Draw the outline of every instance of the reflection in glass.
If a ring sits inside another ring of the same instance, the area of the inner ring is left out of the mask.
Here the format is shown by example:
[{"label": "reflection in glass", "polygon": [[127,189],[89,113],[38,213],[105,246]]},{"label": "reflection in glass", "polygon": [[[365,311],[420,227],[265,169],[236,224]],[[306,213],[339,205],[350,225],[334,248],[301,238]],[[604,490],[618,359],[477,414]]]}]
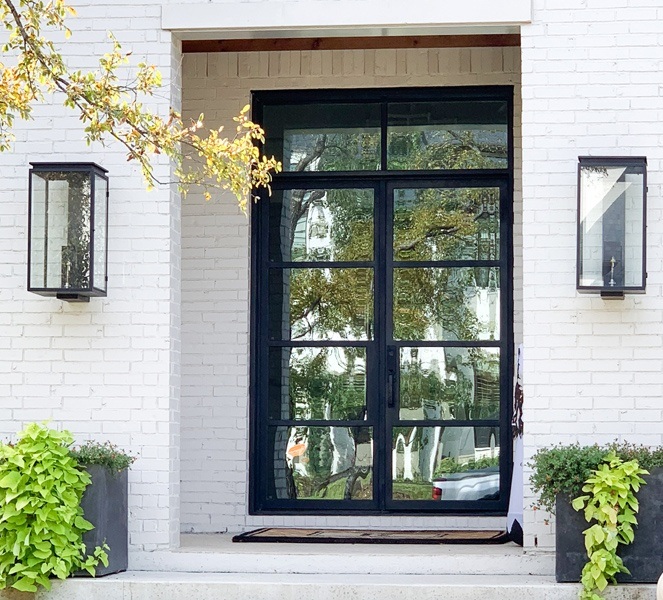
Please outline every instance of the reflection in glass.
[{"label": "reflection in glass", "polygon": [[433,267],[429,268],[394,268],[393,309],[394,339],[401,340],[444,341],[469,340],[498,340],[500,330],[499,309],[500,305],[499,268],[491,267],[442,268]]},{"label": "reflection in glass", "polygon": [[270,339],[295,340],[362,340],[373,339],[373,270],[365,268],[302,268],[298,269],[271,269],[269,275],[269,287]]},{"label": "reflection in glass", "polygon": [[418,189],[395,189],[394,194],[394,259],[404,261],[413,260],[499,260],[499,206],[500,194],[498,188],[422,188]]},{"label": "reflection in glass", "polygon": [[268,428],[271,464],[267,471],[267,498],[274,499],[345,500],[352,499],[372,499],[373,435],[371,427],[306,427],[290,427],[282,426]]},{"label": "reflection in glass", "polygon": [[269,378],[269,416],[277,419],[354,420],[364,419],[366,415],[366,349],[354,347],[282,347],[270,349]]},{"label": "reflection in glass", "polygon": [[90,287],[90,212],[91,208],[90,177],[88,172],[55,171],[34,173],[32,180],[32,192],[31,287],[42,288],[81,289]]},{"label": "reflection in glass", "polygon": [[498,419],[500,408],[500,363],[499,348],[450,348],[406,347],[400,349],[400,406],[399,419],[404,420],[463,420]]},{"label": "reflection in glass", "polygon": [[388,108],[388,169],[403,170],[472,169],[508,168],[508,110],[506,101],[448,101],[435,102],[391,103]]},{"label": "reflection in glass", "polygon": [[488,427],[429,427],[414,426],[392,428],[392,496],[394,500],[429,500],[462,501],[495,500],[499,499],[499,429]]},{"label": "reflection in glass", "polygon": [[373,189],[295,189],[283,191],[275,191],[270,199],[270,259],[277,261],[348,261],[373,260]]},{"label": "reflection in glass", "polygon": [[265,107],[263,121],[266,137],[265,155],[275,155],[283,164],[283,170],[287,172],[300,171],[342,171],[375,170],[380,167],[380,104],[358,103],[333,104],[274,105]]}]

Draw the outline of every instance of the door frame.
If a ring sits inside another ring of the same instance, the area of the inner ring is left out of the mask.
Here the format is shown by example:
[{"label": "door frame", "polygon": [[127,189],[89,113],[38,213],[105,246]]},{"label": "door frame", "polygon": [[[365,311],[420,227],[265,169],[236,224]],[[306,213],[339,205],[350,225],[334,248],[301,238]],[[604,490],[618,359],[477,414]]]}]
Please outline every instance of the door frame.
[{"label": "door frame", "polygon": [[[513,320],[513,86],[473,86],[445,88],[380,88],[376,89],[259,91],[252,94],[253,120],[261,124],[264,106],[268,104],[288,104],[358,102],[441,101],[453,99],[482,100],[496,99],[508,102],[508,165],[506,169],[478,169],[415,171],[283,172],[274,177],[273,189],[300,187],[362,187],[375,189],[374,206],[400,183],[425,188],[424,182],[435,184],[429,187],[444,187],[445,183],[468,184],[481,182],[486,186],[497,183],[507,199],[500,202],[500,255],[505,259],[501,268],[501,318],[500,348],[506,353],[500,372],[500,398],[504,405],[500,422],[500,499],[496,501],[445,502],[443,506],[427,501],[390,501],[391,456],[387,456],[387,440],[383,438],[391,422],[383,403],[375,418],[373,444],[373,473],[375,496],[372,500],[266,500],[266,478],[263,472],[265,466],[259,459],[266,446],[263,434],[267,424],[265,374],[267,331],[265,303],[268,297],[263,272],[267,268],[268,232],[268,210],[263,208],[264,199],[251,206],[250,369],[249,400],[250,427],[249,446],[249,514],[262,515],[417,515],[505,515],[508,507],[509,485],[512,471],[511,402],[514,353]],[[380,221],[389,217],[391,209],[387,201],[387,211],[374,211],[374,244],[375,318],[384,313],[385,293],[380,293],[379,285],[391,285],[391,281],[378,283],[377,268],[380,251],[387,256],[386,223]],[[380,382],[387,379],[385,360],[377,360],[372,372],[367,372],[367,386],[372,379],[383,399]],[[380,353],[387,347],[374,336],[375,353]],[[386,165],[386,136],[382,136],[382,164]],[[386,127],[386,110],[383,110],[383,127]],[[315,346],[324,346],[326,342],[315,342]],[[381,474],[376,466],[385,466]],[[377,212],[386,216],[380,219]]]}]

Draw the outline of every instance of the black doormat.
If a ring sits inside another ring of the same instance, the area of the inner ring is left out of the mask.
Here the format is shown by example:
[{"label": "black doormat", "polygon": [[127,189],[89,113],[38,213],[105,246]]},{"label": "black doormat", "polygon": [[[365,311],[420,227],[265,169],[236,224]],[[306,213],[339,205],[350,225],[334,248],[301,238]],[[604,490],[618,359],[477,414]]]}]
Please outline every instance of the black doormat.
[{"label": "black doormat", "polygon": [[237,535],[232,538],[232,542],[295,543],[327,543],[372,544],[499,544],[509,542],[508,532],[497,530],[420,530],[398,531],[389,530],[331,529],[269,528],[263,528]]}]

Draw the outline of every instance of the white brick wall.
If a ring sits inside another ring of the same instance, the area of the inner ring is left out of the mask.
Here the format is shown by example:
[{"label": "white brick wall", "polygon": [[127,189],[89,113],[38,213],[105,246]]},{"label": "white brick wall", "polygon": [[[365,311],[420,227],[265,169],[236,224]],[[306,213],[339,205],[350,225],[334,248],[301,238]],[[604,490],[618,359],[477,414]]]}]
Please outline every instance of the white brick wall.
[{"label": "white brick wall", "polygon": [[[148,193],[137,168],[126,162],[125,153],[115,145],[86,147],[78,116],[62,106],[58,97],[37,109],[32,123],[16,122],[17,141],[12,152],[0,154],[1,189],[0,222],[0,437],[6,440],[28,422],[50,420],[53,426],[70,428],[78,439],[110,440],[141,456],[130,474],[130,550],[166,548],[175,539],[171,527],[178,529],[179,475],[175,468],[176,460],[179,384],[179,253],[180,243],[178,201],[166,187]],[[108,297],[85,304],[71,304],[26,292],[28,163],[32,161],[95,161],[110,171],[109,267]],[[179,65],[179,56],[171,56],[171,35],[160,31],[160,6],[153,2],[75,2],[79,17],[69,20],[74,36],[62,46],[68,62],[73,68],[93,68],[95,54],[101,55],[109,49],[106,31],[111,28],[127,50],[160,66],[164,77],[164,92],[150,103],[164,114],[179,101],[170,93],[171,64]],[[157,176],[168,181],[168,161],[157,160]]]},{"label": "white brick wall", "polygon": [[[663,224],[661,209],[663,153],[663,129],[661,95],[663,88],[663,8],[659,2],[647,0],[533,0],[533,25],[522,28],[523,158],[524,307],[526,455],[531,456],[537,447],[576,440],[586,443],[620,440],[657,445],[663,443],[663,305],[661,298],[663,279]],[[611,301],[575,293],[576,203],[576,172],[578,155],[646,155],[648,159],[648,278],[646,295]],[[545,524],[548,515],[528,511],[525,531],[528,545],[553,546],[553,526]]]},{"label": "white brick wall", "polygon": [[[395,517],[388,518],[358,517],[252,517],[247,515],[248,436],[249,250],[249,220],[238,211],[232,198],[210,204],[191,194],[182,205],[182,298],[182,530],[200,532],[238,530],[265,525],[357,526],[380,527],[464,526],[477,523],[471,519]],[[338,88],[515,84],[516,88],[516,165],[520,162],[519,48],[487,49],[343,51],[233,53],[185,55],[183,65],[183,102],[185,113],[194,118],[203,111],[209,124],[232,124],[231,118],[250,100],[250,90],[314,88]],[[516,271],[516,337],[520,340],[520,178],[517,172],[515,201]],[[486,523],[501,524],[501,519],[487,519]]]}]

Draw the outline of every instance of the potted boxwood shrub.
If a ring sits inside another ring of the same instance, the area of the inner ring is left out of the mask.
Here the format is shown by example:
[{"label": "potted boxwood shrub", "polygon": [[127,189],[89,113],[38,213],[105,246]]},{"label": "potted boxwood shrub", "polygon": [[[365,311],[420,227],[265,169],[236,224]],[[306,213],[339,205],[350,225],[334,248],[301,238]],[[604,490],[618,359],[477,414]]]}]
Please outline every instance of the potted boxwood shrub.
[{"label": "potted boxwood shrub", "polygon": [[[0,589],[10,586],[21,591],[34,592],[41,586],[50,588],[50,577],[62,579],[82,571],[95,575],[100,564],[103,570],[112,568],[107,556],[116,554],[107,543],[116,528],[126,529],[126,508],[124,512],[124,523],[112,523],[107,532],[102,531],[103,524],[89,522],[97,518],[93,509],[84,510],[83,495],[89,490],[86,502],[91,507],[94,497],[101,496],[90,485],[95,475],[93,456],[103,457],[106,462],[112,458],[111,465],[119,465],[116,459],[117,453],[108,453],[109,446],[86,446],[72,453],[73,436],[67,431],[60,432],[38,424],[31,424],[21,433],[16,444],[0,444]],[[126,533],[124,545],[118,541],[118,554],[124,554],[126,567]],[[123,462],[127,467],[134,458],[129,457]],[[81,466],[77,457],[83,462],[88,461],[86,467]],[[90,536],[96,525],[98,534]],[[106,448],[98,452],[93,448]],[[92,475],[85,469],[92,469]]]},{"label": "potted boxwood shrub", "polygon": [[[542,449],[536,453],[530,465],[533,469],[531,480],[532,488],[539,496],[538,506],[556,515],[556,577],[558,582],[580,582],[584,565],[588,562],[588,552],[584,534],[590,527],[582,511],[581,501],[576,502],[576,510],[572,507],[573,500],[584,497],[586,507],[589,490],[594,490],[595,483],[585,483],[596,476],[597,470],[602,469],[601,480],[604,487],[615,494],[629,494],[631,481],[621,465],[628,463],[648,472],[643,478],[645,483],[641,488],[635,478],[632,490],[639,507],[636,515],[638,524],[634,529],[633,542],[618,544],[617,552],[628,572],[619,572],[614,578],[617,582],[632,583],[655,583],[663,570],[663,447],[651,448],[624,443],[604,446],[582,446],[578,444]],[[614,463],[609,462],[613,456],[617,459]]]},{"label": "potted boxwood shrub", "polygon": [[[94,525],[94,529],[84,532],[82,540],[86,548],[107,547],[108,562],[97,566],[94,576],[103,576],[127,570],[128,564],[128,469],[136,458],[124,452],[111,443],[88,442],[71,450],[71,455],[77,462],[79,466],[84,467],[91,479],[91,483],[86,489],[81,500],[81,506],[85,519]],[[90,572],[84,570],[76,574],[84,575]]]}]

